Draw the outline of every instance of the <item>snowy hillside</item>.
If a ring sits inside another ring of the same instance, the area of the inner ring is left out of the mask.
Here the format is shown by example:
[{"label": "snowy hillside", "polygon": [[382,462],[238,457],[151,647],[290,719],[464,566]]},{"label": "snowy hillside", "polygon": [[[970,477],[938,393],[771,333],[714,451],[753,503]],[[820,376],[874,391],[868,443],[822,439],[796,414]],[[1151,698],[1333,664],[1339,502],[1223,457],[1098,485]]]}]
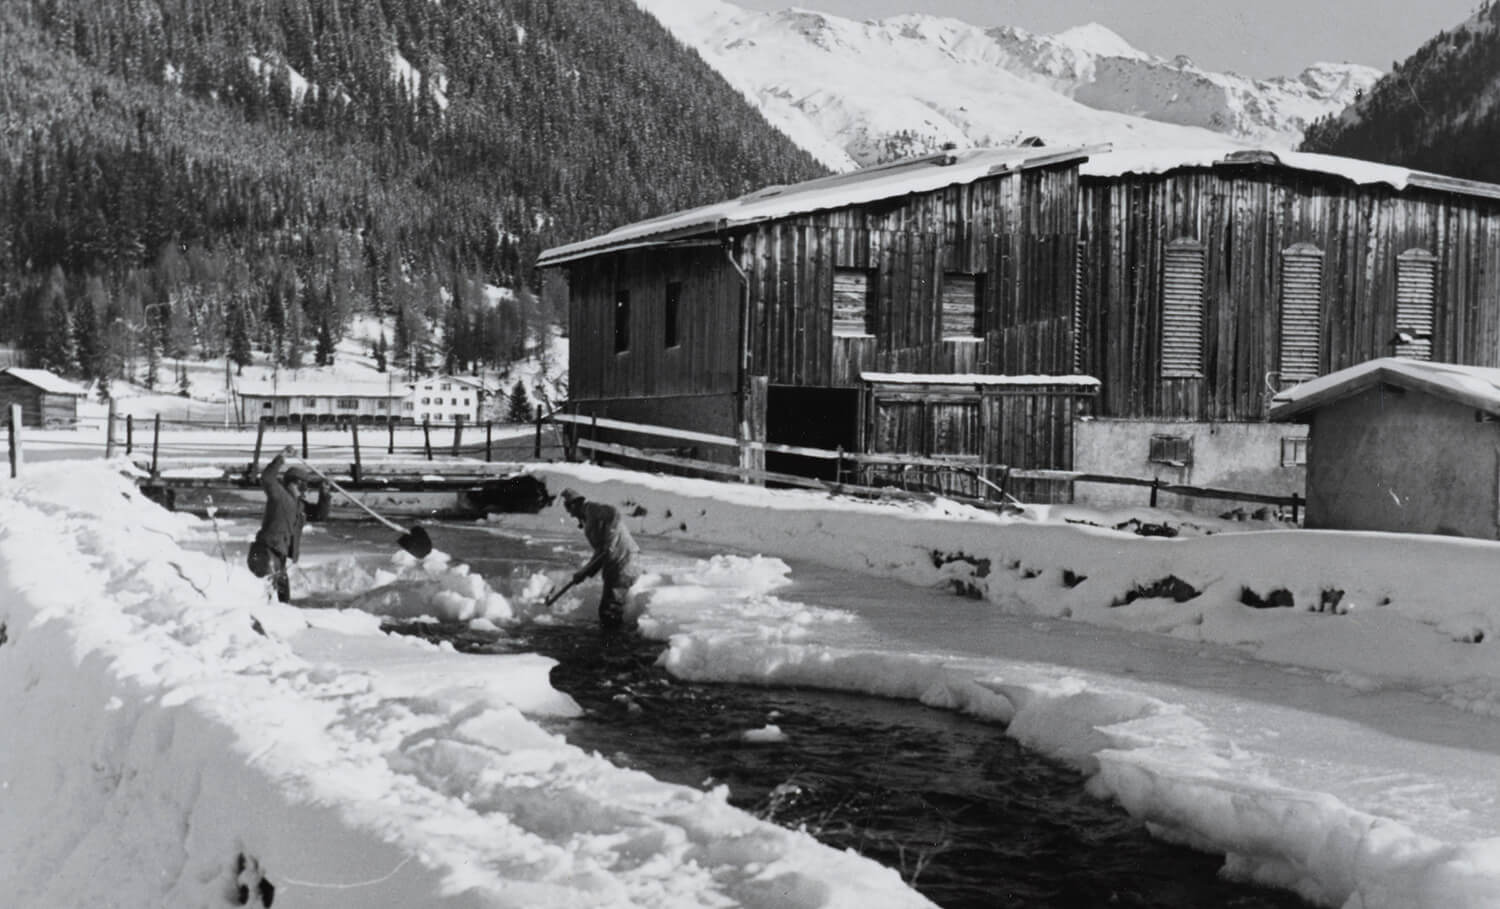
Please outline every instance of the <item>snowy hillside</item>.
[{"label": "snowy hillside", "polygon": [[1305,127],[1316,118],[1343,109],[1381,73],[1359,65],[1318,63],[1294,78],[1263,80],[1201,70],[1182,56],[1170,62],[1139,51],[1105,27],[1092,23],[1049,36],[1006,26],[983,28],[953,19],[916,14],[859,22],[800,9],[755,13],[718,0],[636,0],[763,110],[768,119],[829,166],[841,169],[935,149],[950,141],[962,145],[1005,145],[1036,135],[1049,145],[1112,143],[1120,148],[1155,144],[1196,145],[1235,141],[1291,149],[1300,143]]}]

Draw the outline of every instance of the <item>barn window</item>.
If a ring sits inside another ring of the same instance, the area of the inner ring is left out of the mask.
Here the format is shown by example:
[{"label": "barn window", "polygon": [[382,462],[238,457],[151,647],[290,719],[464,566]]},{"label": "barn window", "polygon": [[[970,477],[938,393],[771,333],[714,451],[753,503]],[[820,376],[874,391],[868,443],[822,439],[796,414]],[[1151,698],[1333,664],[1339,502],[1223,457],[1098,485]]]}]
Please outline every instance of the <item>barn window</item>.
[{"label": "barn window", "polygon": [[865,336],[870,334],[871,292],[874,283],[869,269],[835,268],[833,279],[833,334],[837,336]]},{"label": "barn window", "polygon": [[680,282],[669,282],[666,286],[664,313],[664,346],[670,348],[679,346],[678,320],[679,306],[682,286]]},{"label": "barn window", "polygon": [[1148,462],[1178,467],[1191,466],[1193,451],[1193,439],[1189,437],[1154,435],[1150,438]]},{"label": "barn window", "polygon": [[1410,249],[1400,255],[1397,261],[1397,334],[1394,345],[1396,356],[1416,360],[1431,360],[1436,290],[1436,257],[1425,249]]},{"label": "barn window", "polygon": [[1302,437],[1285,437],[1281,439],[1281,463],[1282,467],[1305,466],[1307,462],[1309,438],[1304,436]]},{"label": "barn window", "polygon": [[1204,248],[1198,242],[1186,239],[1170,241],[1164,253],[1162,296],[1162,353],[1161,374],[1163,378],[1201,378],[1203,365],[1204,267]]},{"label": "barn window", "polygon": [[942,336],[944,340],[980,338],[979,314],[983,311],[980,302],[983,290],[983,275],[969,273],[945,273],[943,278],[942,297]]},{"label": "barn window", "polygon": [[619,353],[628,351],[630,346],[629,329],[630,295],[628,290],[621,289],[616,292],[614,315],[614,352]]},{"label": "barn window", "polygon": [[1315,378],[1319,373],[1322,282],[1324,253],[1312,244],[1300,243],[1282,251],[1280,355],[1280,378],[1285,385]]}]

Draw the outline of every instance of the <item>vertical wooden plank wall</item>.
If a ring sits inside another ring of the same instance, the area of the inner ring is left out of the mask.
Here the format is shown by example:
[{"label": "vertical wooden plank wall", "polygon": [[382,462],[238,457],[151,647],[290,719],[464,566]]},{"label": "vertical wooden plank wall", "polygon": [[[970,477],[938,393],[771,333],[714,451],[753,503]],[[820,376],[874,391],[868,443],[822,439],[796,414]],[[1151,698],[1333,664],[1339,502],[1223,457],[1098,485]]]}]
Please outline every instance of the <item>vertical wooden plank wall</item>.
[{"label": "vertical wooden plank wall", "polygon": [[[1411,248],[1427,249],[1439,258],[1433,356],[1439,360],[1489,366],[1500,362],[1500,202],[1482,197],[1414,190],[1399,193],[1384,184],[1358,185],[1334,176],[1255,166],[1186,169],[1170,173],[1085,179],[1080,214],[1085,253],[1081,307],[1083,369],[1104,383],[1097,410],[1101,416],[1197,420],[1262,420],[1279,367],[1280,289],[1283,250],[1307,242],[1323,251],[1320,370],[1325,373],[1395,352],[1387,343],[1395,333],[1396,256]],[[1197,239],[1205,248],[1205,346],[1202,379],[1161,378],[1161,251],[1177,238]]]},{"label": "vertical wooden plank wall", "polygon": [[[999,174],[968,184],[876,203],[797,216],[751,228],[741,239],[744,265],[750,277],[753,336],[751,370],[777,385],[850,387],[857,384],[859,371],[1029,373],[1071,371],[1070,330],[1078,201],[1076,164]],[[982,343],[942,340],[941,296],[944,273],[985,274],[981,307]],[[832,337],[832,288],[834,268],[868,268],[872,286],[872,339]]]}]

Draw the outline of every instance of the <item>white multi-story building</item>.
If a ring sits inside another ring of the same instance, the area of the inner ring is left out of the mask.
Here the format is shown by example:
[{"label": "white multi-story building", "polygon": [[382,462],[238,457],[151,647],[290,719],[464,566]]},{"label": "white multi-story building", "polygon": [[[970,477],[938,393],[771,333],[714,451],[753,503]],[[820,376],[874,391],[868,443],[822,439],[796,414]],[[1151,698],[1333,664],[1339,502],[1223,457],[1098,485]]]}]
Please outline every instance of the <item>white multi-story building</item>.
[{"label": "white multi-story building", "polygon": [[386,423],[393,417],[403,417],[401,406],[410,391],[405,383],[394,385],[317,380],[313,381],[279,381],[265,387],[239,387],[240,410],[246,420],[268,419],[274,423]]},{"label": "white multi-story building", "polygon": [[446,375],[422,378],[409,385],[410,391],[403,403],[401,415],[418,424],[428,421],[432,423],[455,423],[460,416],[467,423],[481,422],[487,391],[482,382],[477,379]]}]

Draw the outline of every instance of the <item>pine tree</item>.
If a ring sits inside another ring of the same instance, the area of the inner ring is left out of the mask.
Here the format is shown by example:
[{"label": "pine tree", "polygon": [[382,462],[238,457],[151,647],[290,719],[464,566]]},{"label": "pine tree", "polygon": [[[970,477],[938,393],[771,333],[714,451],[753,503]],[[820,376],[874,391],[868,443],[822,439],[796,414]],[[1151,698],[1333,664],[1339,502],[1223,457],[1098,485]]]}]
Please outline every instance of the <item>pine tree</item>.
[{"label": "pine tree", "polygon": [[507,421],[514,423],[525,423],[531,420],[531,404],[523,382],[518,378],[508,397]]},{"label": "pine tree", "polygon": [[314,358],[317,365],[322,366],[333,365],[335,356],[335,347],[331,323],[331,316],[326,311],[319,321]]},{"label": "pine tree", "polygon": [[229,315],[229,331],[230,335],[228,356],[236,366],[236,375],[242,375],[244,366],[249,365],[253,362],[253,358],[248,321],[243,305],[234,305]]},{"label": "pine tree", "polygon": [[386,337],[383,327],[376,340],[374,348],[374,358],[377,370],[382,373],[386,372],[388,367],[387,358],[387,344]]}]

